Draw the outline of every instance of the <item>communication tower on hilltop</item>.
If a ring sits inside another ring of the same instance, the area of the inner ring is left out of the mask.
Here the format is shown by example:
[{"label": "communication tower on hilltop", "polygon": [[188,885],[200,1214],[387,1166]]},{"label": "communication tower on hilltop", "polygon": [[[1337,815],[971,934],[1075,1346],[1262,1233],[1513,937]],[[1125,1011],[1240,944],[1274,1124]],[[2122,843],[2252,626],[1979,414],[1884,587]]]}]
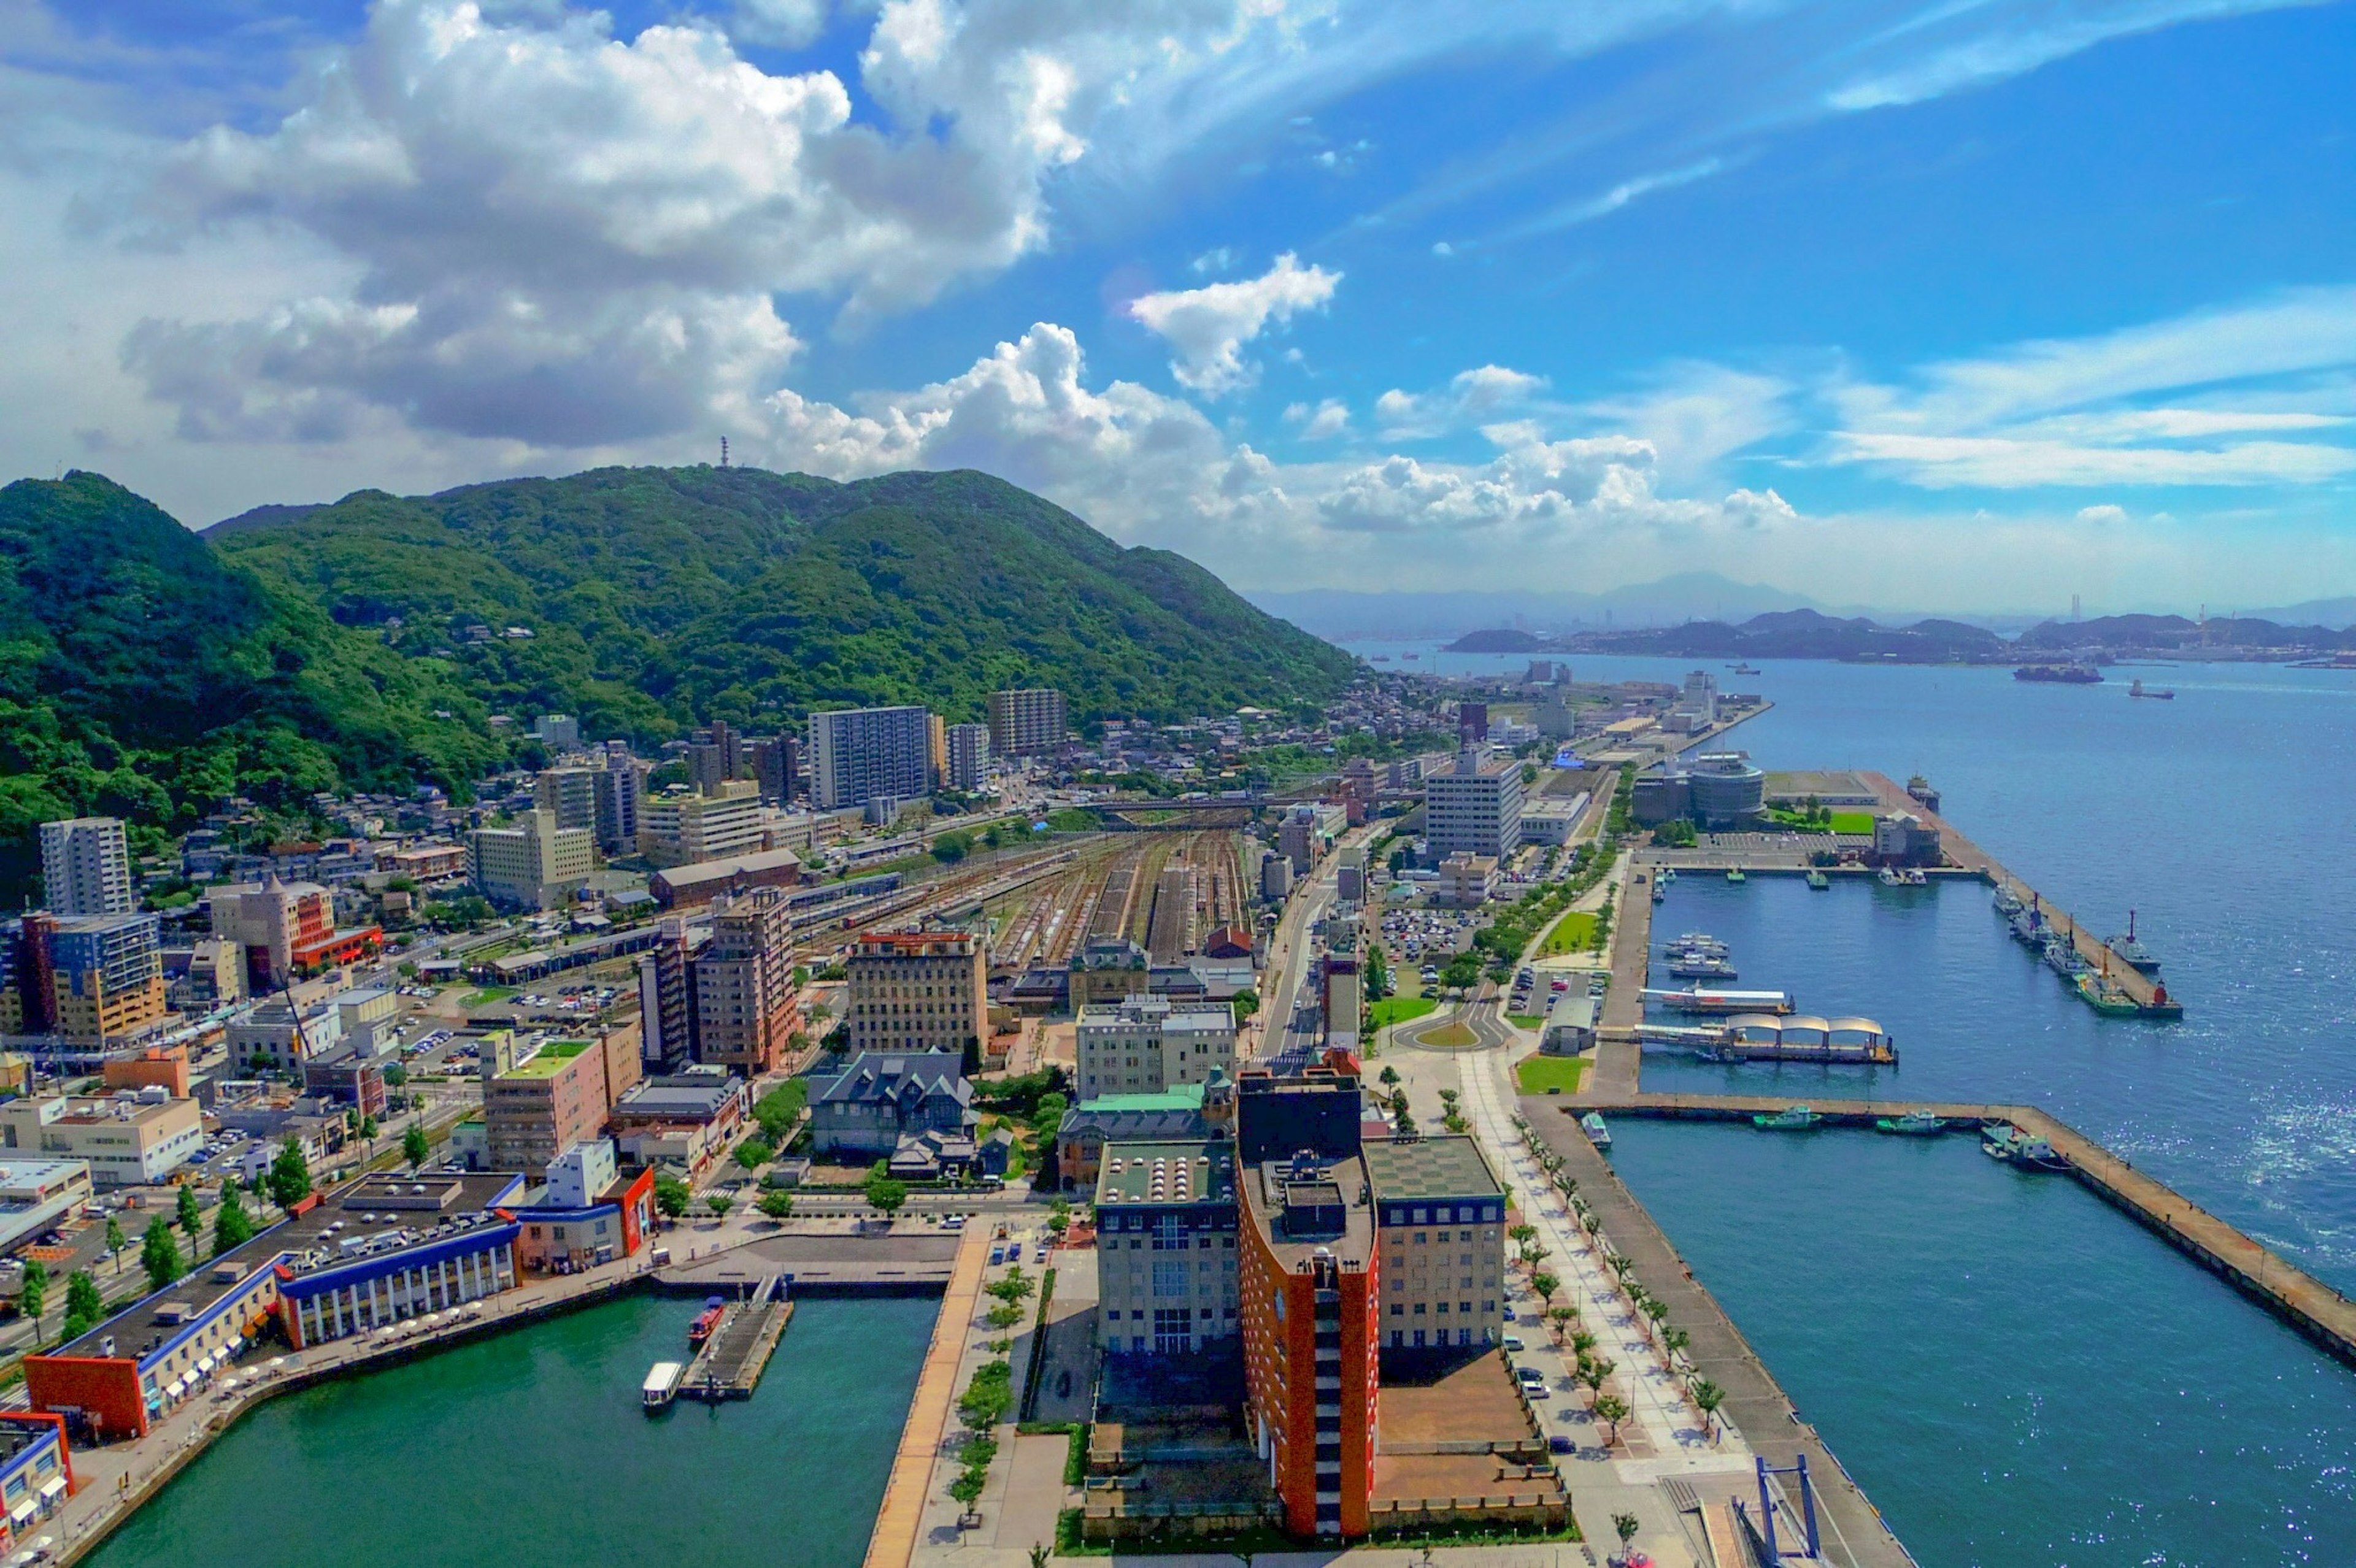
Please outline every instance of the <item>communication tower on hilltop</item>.
[{"label": "communication tower on hilltop", "polygon": [[730,466],[729,440],[724,434],[721,439],[721,451],[720,466],[724,469]]}]

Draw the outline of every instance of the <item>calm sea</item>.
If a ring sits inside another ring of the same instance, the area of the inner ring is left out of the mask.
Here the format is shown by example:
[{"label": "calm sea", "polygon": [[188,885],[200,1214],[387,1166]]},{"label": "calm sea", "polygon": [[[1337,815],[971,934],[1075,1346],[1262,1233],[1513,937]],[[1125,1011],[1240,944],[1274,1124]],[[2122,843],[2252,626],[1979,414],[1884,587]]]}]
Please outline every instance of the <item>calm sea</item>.
[{"label": "calm sea", "polygon": [[87,1561],[95,1568],[250,1568],[253,1564],[383,1565],[387,1568],[525,1568],[573,1563],[628,1568],[741,1568],[752,1563],[852,1568],[861,1561],[938,1305],[936,1300],[804,1301],[753,1399],[714,1407],[685,1403],[651,1420],[638,1407],[638,1384],[656,1360],[683,1360],[694,1302],[635,1296],[359,1380],[323,1386],[272,1403],[239,1424]]},{"label": "calm sea", "polygon": [[[1767,769],[1855,766],[1931,779],[1948,818],[2062,907],[2105,933],[2136,923],[2190,1016],[2175,1025],[2098,1019],[2006,936],[1979,887],[1899,890],[1861,883],[1815,894],[1794,879],[1682,880],[1657,913],[1660,934],[1700,928],[1727,940],[1745,987],[1790,989],[1809,1012],[1869,1014],[1897,1035],[1896,1071],[1726,1068],[1649,1056],[1647,1087],[2029,1101],[2044,1105],[2342,1289],[2356,1292],[2356,1051],[2348,1024],[2356,964],[2356,675],[2201,665],[2122,671],[2100,688],[2023,686],[2004,671],[1769,662],[1756,677],[1704,668],[1778,705],[1731,737]],[[1926,1143],[1839,1132],[1782,1137],[1735,1127],[1622,1123],[1613,1160],[1927,1568],[1968,1564],[2356,1564],[2356,1378],[2071,1182],[2028,1178],[1985,1160],[1967,1138]],[[1692,661],[1575,659],[1580,678],[1680,679]],[[1525,661],[1430,656],[1424,669],[1518,669]],[[2178,692],[2169,703],[2129,699],[2129,674]]]}]

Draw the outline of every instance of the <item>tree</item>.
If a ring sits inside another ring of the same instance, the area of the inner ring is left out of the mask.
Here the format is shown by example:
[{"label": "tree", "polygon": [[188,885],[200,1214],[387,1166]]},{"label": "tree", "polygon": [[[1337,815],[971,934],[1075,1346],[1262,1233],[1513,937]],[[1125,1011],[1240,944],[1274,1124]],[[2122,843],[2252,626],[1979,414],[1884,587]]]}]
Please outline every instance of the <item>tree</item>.
[{"label": "tree", "polygon": [[[104,1307],[102,1295],[95,1279],[87,1270],[76,1270],[69,1276],[66,1296],[69,1318],[78,1316],[87,1324],[95,1323],[104,1316]],[[70,1339],[79,1335],[69,1334],[65,1337]]]},{"label": "tree", "polygon": [[290,1136],[273,1158],[267,1176],[268,1195],[281,1209],[289,1209],[312,1192],[312,1179],[299,1142]]},{"label": "tree", "polygon": [[1559,1287],[1559,1280],[1550,1273],[1540,1272],[1534,1275],[1531,1281],[1532,1286],[1545,1302],[1550,1303],[1552,1297]]},{"label": "tree", "polygon": [[1237,992],[1233,1000],[1234,1013],[1238,1023],[1247,1022],[1255,1016],[1260,1006],[1260,998],[1254,990],[1245,989]]},{"label": "tree", "polygon": [[1061,1197],[1052,1200],[1048,1225],[1051,1233],[1060,1238],[1067,1232],[1071,1221],[1071,1204]]},{"label": "tree", "polygon": [[890,1177],[887,1162],[880,1160],[870,1169],[863,1185],[863,1196],[868,1205],[890,1218],[906,1202],[909,1189],[906,1182]]},{"label": "tree", "polygon": [[217,1258],[242,1244],[256,1233],[254,1222],[243,1205],[241,1183],[233,1176],[225,1180],[220,1206],[216,1212],[212,1255]]},{"label": "tree", "polygon": [[792,1215],[793,1200],[789,1194],[782,1191],[770,1191],[765,1193],[757,1200],[756,1206],[764,1215],[774,1220],[782,1221]]},{"label": "tree", "polygon": [[1706,1435],[1715,1443],[1717,1437],[1713,1414],[1724,1401],[1725,1391],[1708,1378],[1695,1380],[1690,1391],[1695,1406],[1703,1417]]},{"label": "tree", "polygon": [[[1043,1543],[1034,1542],[1027,1553],[1028,1568],[1047,1568],[1052,1555],[1051,1550]],[[1248,1568],[1249,1557],[1245,1555],[1244,1560]]]},{"label": "tree", "polygon": [[1482,974],[1482,965],[1476,955],[1468,952],[1458,954],[1451,957],[1441,971],[1441,983],[1447,987],[1467,991],[1479,984]]},{"label": "tree", "polygon": [[1379,1082],[1387,1087],[1396,1087],[1401,1081],[1400,1076],[1394,1066],[1385,1065],[1379,1075]]},{"label": "tree", "polygon": [[150,1221],[143,1239],[142,1260],[152,1290],[162,1290],[183,1275],[186,1265],[172,1233],[171,1224],[158,1215]]},{"label": "tree", "polygon": [[1631,1407],[1625,1401],[1615,1395],[1600,1395],[1594,1400],[1592,1407],[1596,1417],[1609,1424],[1611,1431],[1607,1438],[1607,1446],[1617,1443],[1617,1425],[1631,1413]]},{"label": "tree", "polygon": [[104,1239],[104,1246],[119,1273],[120,1264],[120,1255],[130,1244],[117,1216],[109,1214]]},{"label": "tree", "polygon": [[692,1200],[692,1190],[687,1182],[672,1176],[658,1176],[654,1189],[654,1196],[658,1208],[666,1218],[675,1221],[684,1215]]},{"label": "tree", "polygon": [[756,1136],[748,1137],[739,1144],[734,1152],[734,1158],[740,1167],[748,1172],[756,1170],[774,1157],[774,1151],[770,1145]]},{"label": "tree", "polygon": [[1614,1530],[1621,1542],[1624,1557],[1641,1526],[1640,1521],[1636,1516],[1627,1513],[1616,1513],[1612,1517]]},{"label": "tree", "polygon": [[734,1203],[733,1196],[724,1192],[714,1192],[706,1195],[705,1203],[714,1216],[724,1220]]},{"label": "tree", "polygon": [[192,1241],[200,1233],[202,1222],[201,1211],[194,1188],[184,1183],[177,1189],[176,1203],[176,1222],[181,1231]]},{"label": "tree", "polygon": [[380,1128],[373,1114],[364,1114],[360,1119],[359,1131],[365,1146],[372,1149],[373,1141],[380,1136]]},{"label": "tree", "polygon": [[34,1346],[38,1347],[41,1341],[40,1318],[44,1310],[48,1278],[47,1267],[37,1259],[27,1258],[25,1262],[19,1298],[19,1312],[34,1324]]},{"label": "tree", "polygon": [[412,1121],[404,1130],[402,1137],[402,1155],[414,1170],[421,1168],[430,1155],[430,1140],[423,1123]]}]

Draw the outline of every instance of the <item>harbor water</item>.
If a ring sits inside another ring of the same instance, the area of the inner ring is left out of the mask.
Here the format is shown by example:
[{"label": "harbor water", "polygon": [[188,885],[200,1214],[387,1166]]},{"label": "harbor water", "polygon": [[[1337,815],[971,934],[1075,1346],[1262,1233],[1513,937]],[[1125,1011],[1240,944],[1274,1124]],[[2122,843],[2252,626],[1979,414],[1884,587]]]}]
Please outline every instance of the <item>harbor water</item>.
[{"label": "harbor water", "polygon": [[241,1568],[257,1563],[509,1568],[585,1563],[606,1568],[737,1568],[752,1563],[853,1568],[861,1562],[939,1303],[932,1299],[805,1300],[754,1398],[715,1406],[683,1403],[651,1419],[640,1408],[639,1383],[657,1360],[683,1360],[694,1302],[635,1296],[362,1378],[329,1383],[271,1402],[234,1426],[86,1560],[94,1568]]}]

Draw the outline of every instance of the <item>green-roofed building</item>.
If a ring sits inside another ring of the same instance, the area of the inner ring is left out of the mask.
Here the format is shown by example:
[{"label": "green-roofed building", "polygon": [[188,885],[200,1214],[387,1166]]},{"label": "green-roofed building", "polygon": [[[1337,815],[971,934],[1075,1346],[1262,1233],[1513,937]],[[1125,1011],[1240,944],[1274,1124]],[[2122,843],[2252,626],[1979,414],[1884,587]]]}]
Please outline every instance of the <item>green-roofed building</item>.
[{"label": "green-roofed building", "polygon": [[1382,1297],[1380,1347],[1383,1353],[1492,1345],[1503,1336],[1505,1190],[1473,1138],[1461,1136],[1367,1140],[1363,1151],[1376,1213]]},{"label": "green-roofed building", "polygon": [[1103,1148],[1109,1143],[1184,1141],[1232,1136],[1234,1088],[1225,1070],[1215,1069],[1207,1083],[1177,1086],[1159,1092],[1108,1095],[1084,1101],[1066,1111],[1057,1129],[1058,1178],[1066,1192],[1092,1192],[1100,1172]]}]

